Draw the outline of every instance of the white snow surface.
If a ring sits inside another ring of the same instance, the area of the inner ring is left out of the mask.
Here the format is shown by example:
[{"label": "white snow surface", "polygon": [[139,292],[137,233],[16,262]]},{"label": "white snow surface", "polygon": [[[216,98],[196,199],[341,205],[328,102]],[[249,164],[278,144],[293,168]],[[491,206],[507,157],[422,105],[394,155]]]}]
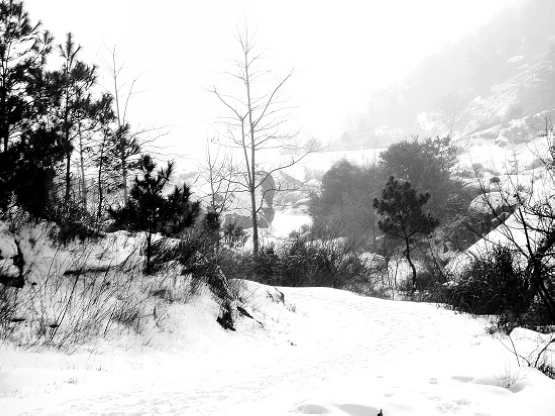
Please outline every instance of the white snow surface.
[{"label": "white snow surface", "polygon": [[[274,288],[244,281],[241,297],[253,319],[241,315],[236,323],[236,331],[225,330],[216,322],[217,306],[209,295],[199,295],[186,304],[175,302],[167,306],[156,323],[142,326],[139,334],[126,329],[112,336],[62,351],[40,347],[25,349],[0,340],[0,415],[35,414],[77,415],[88,414],[273,415],[301,414],[376,415],[381,410],[384,416],[411,415],[520,415],[555,416],[555,381],[518,361],[512,352],[513,344],[521,354],[533,356],[542,340],[541,335],[520,328],[513,332],[512,341],[504,335],[488,333],[489,320],[449,311],[435,305],[375,299],[329,288],[278,288],[284,295],[285,302],[278,302]],[[6,261],[0,268],[8,268],[17,249],[12,239],[17,238],[25,257],[37,260],[27,266],[32,278],[54,269],[59,274],[77,267],[82,263],[95,267],[133,262],[139,242],[124,233],[114,234],[83,256],[76,257],[72,247],[62,253],[51,252],[43,235],[49,231],[38,226],[12,237],[5,229],[0,229],[0,249]],[[512,158],[523,166],[531,165],[538,152],[528,144],[515,148],[500,148],[485,140],[459,157],[459,164],[481,163],[486,167],[493,166],[497,172],[510,172]],[[303,212],[291,210],[278,215],[266,238],[280,239],[310,220]],[[299,175],[328,166],[337,155],[315,156],[299,167]],[[365,161],[375,160],[375,153],[353,152],[342,157],[364,156]],[[500,228],[488,240],[501,241],[504,237]],[[472,248],[477,250],[487,243],[485,239]],[[513,224],[514,218],[508,218],[507,227]],[[547,355],[553,360],[554,350]]]},{"label": "white snow surface", "polygon": [[[502,335],[487,335],[488,320],[451,312],[430,304],[387,301],[327,288],[279,288],[286,302],[277,301],[273,288],[244,281],[242,295],[254,319],[242,317],[236,322],[236,332],[222,329],[215,321],[210,297],[200,295],[188,304],[171,304],[163,328],[145,328],[141,334],[129,333],[117,339],[101,340],[79,347],[71,353],[41,349],[22,349],[10,344],[0,344],[0,413],[4,415],[25,414],[173,414],[196,415],[273,415],[296,414],[375,415],[381,410],[385,416],[410,415],[553,415],[555,408],[555,382],[535,370],[519,366],[510,349],[510,341]],[[514,341],[530,344],[529,331],[521,331]]]}]

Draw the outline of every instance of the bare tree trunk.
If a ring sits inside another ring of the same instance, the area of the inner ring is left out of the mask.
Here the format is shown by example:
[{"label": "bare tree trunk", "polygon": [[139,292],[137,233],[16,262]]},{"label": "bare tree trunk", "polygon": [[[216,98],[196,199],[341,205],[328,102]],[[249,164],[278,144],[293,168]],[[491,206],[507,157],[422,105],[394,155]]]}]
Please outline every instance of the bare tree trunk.
[{"label": "bare tree trunk", "polygon": [[246,45],[244,52],[245,83],[247,95],[247,106],[250,137],[250,149],[251,153],[249,179],[250,183],[249,188],[251,200],[251,212],[253,231],[253,252],[254,256],[258,256],[259,245],[257,215],[256,192],[256,167],[255,158],[256,154],[255,125],[253,119],[253,111],[251,97],[251,83],[249,67],[249,59],[248,52],[250,48],[248,44],[249,38],[245,39]]},{"label": "bare tree trunk", "polygon": [[250,190],[251,204],[251,209],[253,229],[253,254],[257,257],[259,250],[259,241],[258,230],[257,213],[256,194],[256,190],[253,183]]},{"label": "bare tree trunk", "polygon": [[71,151],[67,150],[66,151],[66,164],[65,185],[65,200],[66,204],[69,201],[71,192]]},{"label": "bare tree trunk", "polygon": [[122,166],[122,181],[123,195],[124,205],[127,206],[128,202],[128,194],[127,175],[128,177],[126,159],[124,155],[124,151],[122,148],[122,156],[121,160]]},{"label": "bare tree trunk", "polygon": [[147,230],[147,265],[146,269],[147,275],[150,275],[151,271],[151,252],[152,246],[151,242],[152,238],[152,229]]},{"label": "bare tree trunk", "polygon": [[406,237],[405,238],[406,247],[405,256],[412,270],[412,290],[413,294],[416,290],[417,284],[417,272],[414,264],[410,256],[410,244],[409,239],[410,238]]},{"label": "bare tree trunk", "polygon": [[87,192],[85,175],[84,160],[84,149],[82,133],[81,129],[81,125],[79,122],[79,156],[80,160],[81,182],[81,192],[83,208],[87,211]]},{"label": "bare tree trunk", "polygon": [[250,199],[250,214],[253,230],[253,255],[258,255],[260,249],[258,215],[264,200],[257,201],[257,192],[267,178],[273,173],[294,165],[314,150],[315,145],[312,141],[309,149],[301,155],[292,155],[291,160],[282,164],[276,163],[277,167],[270,168],[260,179],[255,176],[260,169],[257,164],[257,151],[280,148],[292,151],[301,149],[296,140],[299,132],[284,132],[284,125],[288,121],[290,111],[293,107],[287,105],[282,93],[284,86],[293,74],[292,70],[276,81],[269,70],[256,67],[262,59],[262,54],[255,51],[255,47],[249,34],[248,27],[243,31],[238,31],[238,39],[241,49],[241,54],[235,65],[237,72],[227,72],[235,80],[239,79],[244,90],[239,94],[234,93],[222,93],[219,88],[213,86],[208,91],[214,94],[233,116],[224,117],[230,147],[236,147],[242,150],[244,158],[243,177],[233,182],[240,186]]},{"label": "bare tree trunk", "polygon": [[[0,135],[3,142],[3,152],[7,152],[8,148],[9,135],[8,112],[7,106],[6,81],[6,77],[5,73],[7,70],[7,68],[2,68],[3,73],[2,80],[2,84],[3,88],[0,88],[0,112],[1,110],[0,119]],[[7,65],[7,63],[4,64]]]},{"label": "bare tree trunk", "polygon": [[103,135],[102,144],[100,150],[100,155],[98,173],[98,201],[97,220],[99,221],[102,216],[102,211],[104,195],[103,196],[102,173],[103,169],[104,153],[107,136],[106,132],[104,130]]}]

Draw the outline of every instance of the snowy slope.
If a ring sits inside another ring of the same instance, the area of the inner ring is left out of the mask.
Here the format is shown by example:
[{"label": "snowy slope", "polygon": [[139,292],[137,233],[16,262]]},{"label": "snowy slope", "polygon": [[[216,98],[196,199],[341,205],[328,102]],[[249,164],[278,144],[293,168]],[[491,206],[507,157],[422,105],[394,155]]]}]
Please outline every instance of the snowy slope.
[{"label": "snowy slope", "polygon": [[286,302],[281,302],[279,292],[256,283],[244,283],[242,296],[251,306],[249,311],[254,319],[243,317],[237,324],[237,332],[226,331],[203,314],[203,308],[209,308],[206,298],[200,297],[190,305],[172,305],[165,329],[153,328],[139,335],[130,334],[119,339],[84,346],[71,355],[53,351],[22,351],[11,345],[0,344],[0,414],[100,414],[272,415],[292,414],[376,415],[381,408],[384,415],[552,415],[555,408],[555,382],[532,370],[521,368],[506,347],[510,345],[507,339],[486,334],[487,321],[439,309],[435,305],[390,301],[361,297],[347,292],[324,288],[280,288]]}]

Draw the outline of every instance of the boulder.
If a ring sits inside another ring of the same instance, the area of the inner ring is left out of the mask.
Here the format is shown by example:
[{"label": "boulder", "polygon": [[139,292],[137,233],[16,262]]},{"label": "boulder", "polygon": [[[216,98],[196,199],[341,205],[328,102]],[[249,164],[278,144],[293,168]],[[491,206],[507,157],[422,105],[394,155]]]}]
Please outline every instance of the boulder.
[{"label": "boulder", "polygon": [[[233,213],[225,214],[223,224],[224,229],[232,224],[238,227],[245,229],[252,228],[253,226],[252,216],[248,213],[238,213],[237,212]],[[269,228],[275,216],[275,210],[272,208],[265,208],[260,211],[257,216],[259,228]]]},{"label": "boulder", "polygon": [[501,192],[488,192],[478,196],[471,201],[468,209],[470,216],[474,217],[491,219],[499,217],[503,213],[511,214],[518,204],[517,199],[512,196],[507,195]]},{"label": "boulder", "polygon": [[24,276],[23,272],[24,262],[21,252],[13,235],[9,232],[7,227],[4,223],[0,223],[0,284],[13,287],[20,288],[24,286]]},{"label": "boulder", "polygon": [[[275,211],[273,207],[276,187],[275,181],[271,174],[259,170],[256,174],[256,181],[261,181],[261,185],[257,188],[256,197],[257,202],[262,201],[262,208],[258,213],[257,219],[259,228],[269,228],[275,217]],[[223,227],[225,228],[231,224],[244,229],[251,228],[253,225],[251,213],[251,209],[250,194],[247,192],[233,193],[231,200],[232,204],[228,212],[223,216]]]}]

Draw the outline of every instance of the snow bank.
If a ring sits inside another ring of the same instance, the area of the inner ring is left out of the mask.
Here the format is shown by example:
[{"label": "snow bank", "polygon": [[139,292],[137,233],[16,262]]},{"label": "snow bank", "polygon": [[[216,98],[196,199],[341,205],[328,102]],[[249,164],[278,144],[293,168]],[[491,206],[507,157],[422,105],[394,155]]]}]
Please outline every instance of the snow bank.
[{"label": "snow bank", "polygon": [[167,307],[165,325],[145,328],[141,334],[124,334],[119,339],[91,342],[70,355],[48,350],[22,350],[12,345],[0,344],[0,406],[3,414],[90,414],[107,413],[130,414],[244,415],[325,414],[342,415],[375,415],[381,408],[386,416],[455,414],[460,415],[509,415],[526,414],[549,416],[555,406],[555,382],[533,370],[519,367],[512,353],[505,348],[508,340],[500,335],[493,337],[486,332],[487,321],[441,309],[433,305],[366,298],[338,290],[323,288],[274,288],[249,282],[235,281],[235,290],[248,306],[247,315],[237,315],[236,331],[225,331],[213,321],[214,306],[210,297],[204,295],[185,305],[176,303]]}]

